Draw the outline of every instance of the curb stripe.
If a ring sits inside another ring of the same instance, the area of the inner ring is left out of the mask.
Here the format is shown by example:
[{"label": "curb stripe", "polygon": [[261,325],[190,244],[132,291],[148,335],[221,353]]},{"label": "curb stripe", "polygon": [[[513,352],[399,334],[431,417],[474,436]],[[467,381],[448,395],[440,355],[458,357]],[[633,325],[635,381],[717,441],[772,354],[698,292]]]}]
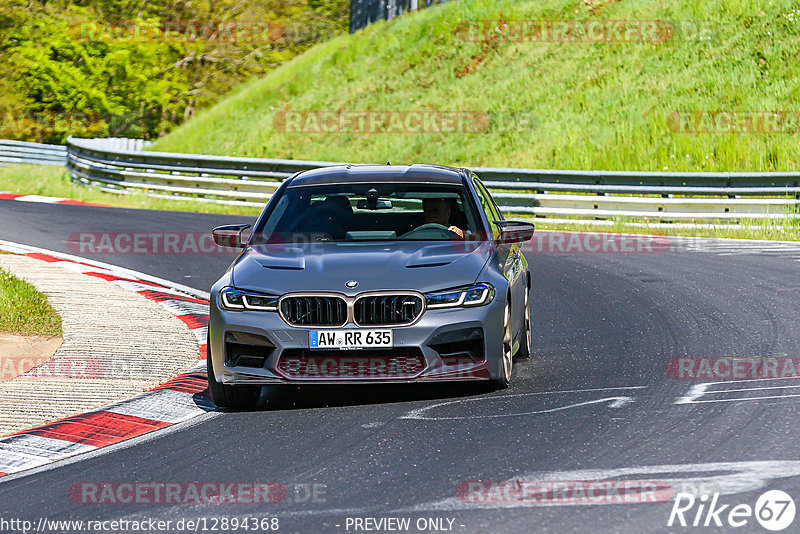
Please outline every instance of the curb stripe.
[{"label": "curb stripe", "polygon": [[190,329],[190,331],[195,337],[197,341],[199,347],[201,343],[205,343],[207,341],[208,333],[208,327],[198,327],[200,328]]},{"label": "curb stripe", "polygon": [[62,457],[73,454],[91,451],[97,449],[94,446],[78,443],[47,437],[28,434],[18,434],[4,439],[0,449],[5,450],[16,451],[52,459],[56,459]]},{"label": "curb stripe", "polygon": [[[61,263],[65,266],[69,265],[78,266],[83,266],[96,271],[99,268],[87,263],[77,262],[63,259],[58,257],[43,253],[33,252],[25,253],[24,255],[31,258],[36,259],[50,263]],[[87,270],[83,268],[82,272],[87,275]]]},{"label": "curb stripe", "polygon": [[197,291],[177,284],[169,287],[169,281],[159,279],[163,284],[144,279],[147,275],[105,264],[84,263],[79,257],[3,241],[0,248],[50,263],[57,263],[70,270],[100,279],[137,293],[153,301],[185,323],[198,342],[198,364],[185,372],[146,392],[87,413],[71,416],[0,439],[0,477],[44,465],[51,462],[111,445],[191,419],[216,408],[210,397],[205,369],[207,327],[209,302]]},{"label": "curb stripe", "polygon": [[139,291],[139,293],[157,302],[168,301],[176,301],[193,303],[205,305],[207,306],[210,302],[206,299],[185,296],[181,296],[163,292],[150,290]]},{"label": "curb stripe", "polygon": [[[9,252],[20,254],[25,254],[37,252],[51,255],[62,260],[61,266],[67,268],[71,266],[75,268],[80,265],[85,265],[94,271],[107,272],[121,275],[144,281],[156,282],[165,286],[164,291],[179,296],[188,296],[209,299],[208,293],[178,283],[110,264],[73,255],[7,241],[0,239],[0,248]],[[87,268],[80,271],[75,272],[85,272]]]},{"label": "curb stripe", "polygon": [[109,411],[116,414],[132,416],[174,424],[190,419],[207,411],[214,408],[213,401],[197,394],[184,393],[168,389],[162,389],[149,395],[127,400],[110,407]]},{"label": "curb stripe", "polygon": [[79,205],[84,206],[105,207],[114,207],[106,204],[82,201],[70,199],[62,199],[54,202],[54,203],[64,205]]},{"label": "curb stripe", "polygon": [[168,390],[179,392],[195,394],[210,397],[208,390],[207,377],[206,373],[198,373],[194,375],[181,375],[156,388],[151,391]]},{"label": "curb stripe", "polygon": [[208,301],[198,302],[189,302],[181,300],[169,299],[171,300],[166,300],[158,301],[160,305],[175,315],[198,315],[196,314],[208,315],[209,303]]},{"label": "curb stripe", "polygon": [[25,194],[0,193],[0,200],[13,200],[25,202],[44,203],[67,205],[75,205],[101,207],[114,207],[110,205],[57,197]]},{"label": "curb stripe", "polygon": [[135,280],[130,278],[126,278],[110,274],[98,272],[86,272],[82,274],[84,274],[102,279],[110,282],[121,281],[138,283],[151,285],[155,287],[163,288],[164,286],[152,282],[140,280]]},{"label": "curb stripe", "polygon": [[[121,287],[141,294],[144,291],[152,291],[153,289],[152,283],[141,280],[135,280],[131,282],[127,281],[121,278],[112,282]],[[173,297],[181,295],[179,291],[164,287],[160,287],[159,290],[164,293],[173,295]]]},{"label": "curb stripe", "polygon": [[119,414],[106,411],[94,412],[66,418],[58,422],[31,430],[24,433],[101,447],[111,445],[127,439],[147,433],[170,424],[166,422],[153,420],[135,416]]},{"label": "curb stripe", "polygon": [[50,263],[64,261],[62,259],[49,255],[41,253],[33,252],[24,254],[29,257]]},{"label": "curb stripe", "polygon": [[204,327],[208,327],[209,322],[209,318],[208,314],[188,314],[186,315],[177,315],[176,317],[182,321],[191,329],[196,329]]},{"label": "curb stripe", "polygon": [[47,458],[30,454],[27,454],[16,451],[5,450],[0,460],[0,468],[8,473],[12,473],[44,465],[52,461]]}]

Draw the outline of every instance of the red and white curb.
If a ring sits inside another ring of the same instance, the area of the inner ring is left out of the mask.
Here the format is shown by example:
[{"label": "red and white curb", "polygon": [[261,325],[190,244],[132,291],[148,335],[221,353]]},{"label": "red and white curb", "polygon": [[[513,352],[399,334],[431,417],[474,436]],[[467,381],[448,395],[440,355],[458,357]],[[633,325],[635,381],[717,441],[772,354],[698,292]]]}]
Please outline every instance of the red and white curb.
[{"label": "red and white curb", "polygon": [[95,450],[194,418],[215,408],[208,391],[205,359],[208,321],[208,294],[177,284],[141,273],[74,256],[0,240],[0,249],[43,261],[57,264],[76,272],[99,278],[140,294],[156,302],[187,325],[197,339],[200,362],[190,370],[149,391],[86,413],[72,416],[8,436],[0,439],[0,477],[48,464],[54,461]]},{"label": "red and white curb", "polygon": [[75,200],[65,198],[35,195],[17,194],[2,192],[0,192],[0,200],[13,200],[25,202],[56,204],[74,205],[93,206],[110,207],[109,205]]}]

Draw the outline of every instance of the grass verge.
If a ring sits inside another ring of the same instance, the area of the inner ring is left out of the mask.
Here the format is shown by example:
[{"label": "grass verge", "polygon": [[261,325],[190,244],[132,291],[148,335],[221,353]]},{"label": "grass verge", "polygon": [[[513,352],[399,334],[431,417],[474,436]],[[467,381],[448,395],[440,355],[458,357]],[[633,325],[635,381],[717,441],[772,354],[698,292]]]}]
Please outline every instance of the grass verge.
[{"label": "grass verge", "polygon": [[0,268],[0,332],[14,334],[30,336],[35,335],[62,335],[62,323],[61,318],[49,303],[44,295],[40,293],[30,284],[13,276]]},{"label": "grass verge", "polygon": [[154,198],[142,193],[118,194],[104,192],[95,187],[85,186],[73,183],[65,169],[55,166],[25,165],[15,165],[11,166],[0,166],[0,191],[22,194],[30,194],[59,197],[88,202],[105,204],[117,207],[143,209],[213,213],[256,215],[262,210],[256,207],[232,206],[209,203]]},{"label": "grass verge", "polygon": [[[460,0],[445,3],[320,44],[263,77],[242,85],[216,106],[203,111],[154,144],[153,150],[214,154],[355,162],[420,162],[473,166],[660,171],[788,171],[800,169],[797,116],[800,28],[800,11],[792,0],[712,2],[685,0],[622,2],[599,0]],[[286,112],[407,112],[420,110],[478,112],[489,115],[488,127],[465,133],[466,128],[435,131],[404,124],[374,130],[353,120],[347,125],[312,113],[290,129]],[[563,34],[545,39],[518,39],[523,21],[547,21],[554,24],[610,25],[623,21],[659,21],[674,30],[662,40],[585,40]],[[492,21],[491,32],[471,34],[461,30],[477,21]]]},{"label": "grass verge", "polygon": [[674,224],[649,223],[621,218],[605,221],[601,224],[593,224],[589,222],[578,220],[567,222],[563,221],[553,222],[545,218],[539,218],[531,219],[525,216],[516,217],[512,215],[508,218],[518,218],[528,220],[535,223],[537,230],[552,230],[577,231],[599,233],[615,233],[657,235],[761,240],[776,241],[800,241],[800,221],[785,220],[771,221],[764,219],[743,220],[740,225],[732,225],[725,223],[697,223],[698,227],[690,227],[682,226],[678,223]]}]

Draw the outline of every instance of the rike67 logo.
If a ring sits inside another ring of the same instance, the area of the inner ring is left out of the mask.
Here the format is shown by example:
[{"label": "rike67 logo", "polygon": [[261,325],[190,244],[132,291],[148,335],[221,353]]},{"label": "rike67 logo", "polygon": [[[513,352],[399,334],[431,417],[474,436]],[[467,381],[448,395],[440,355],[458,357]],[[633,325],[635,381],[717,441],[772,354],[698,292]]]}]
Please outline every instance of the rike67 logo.
[{"label": "rike67 logo", "polygon": [[770,490],[761,495],[757,500],[754,507],[744,503],[733,505],[719,503],[720,494],[715,492],[709,500],[709,495],[703,494],[699,498],[689,493],[678,493],[675,498],[667,526],[698,527],[707,527],[711,526],[731,528],[743,527],[749,524],[753,518],[764,528],[771,531],[783,531],[793,524],[796,513],[795,503],[791,496],[781,490]]}]

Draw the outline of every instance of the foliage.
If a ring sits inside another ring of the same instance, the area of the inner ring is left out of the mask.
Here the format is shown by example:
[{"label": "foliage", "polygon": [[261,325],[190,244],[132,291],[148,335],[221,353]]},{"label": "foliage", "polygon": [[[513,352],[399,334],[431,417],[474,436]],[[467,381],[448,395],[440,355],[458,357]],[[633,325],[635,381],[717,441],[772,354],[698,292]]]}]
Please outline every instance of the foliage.
[{"label": "foliage", "polygon": [[0,137],[60,143],[68,133],[79,136],[103,135],[152,138],[162,135],[248,78],[261,76],[321,40],[345,31],[347,24],[347,0],[269,0],[256,3],[228,0],[191,2],[187,0],[84,1],[0,0]]}]

